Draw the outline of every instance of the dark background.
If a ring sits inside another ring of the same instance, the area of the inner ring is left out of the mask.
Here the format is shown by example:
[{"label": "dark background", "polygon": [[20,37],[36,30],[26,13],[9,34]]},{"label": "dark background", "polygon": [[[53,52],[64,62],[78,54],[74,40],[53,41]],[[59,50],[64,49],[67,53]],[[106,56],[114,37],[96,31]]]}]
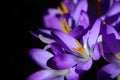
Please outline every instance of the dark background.
[{"label": "dark background", "polygon": [[[9,47],[12,52],[10,54],[10,66],[13,68],[10,68],[11,80],[25,80],[28,76],[36,71],[41,69],[37,64],[33,62],[29,56],[27,51],[32,48],[42,48],[44,45],[40,40],[32,36],[29,32],[29,30],[34,30],[38,28],[37,26],[43,27],[42,21],[42,17],[47,11],[48,7],[57,7],[59,5],[60,1],[61,0],[21,0],[23,1],[19,0],[17,1],[11,1],[10,8],[10,20],[8,31],[10,31],[11,35],[8,37],[11,37]],[[96,62],[94,62],[93,66],[90,71],[88,71],[82,76],[81,80],[97,80],[96,77],[96,73],[99,68],[106,63],[102,58],[100,61]]]}]

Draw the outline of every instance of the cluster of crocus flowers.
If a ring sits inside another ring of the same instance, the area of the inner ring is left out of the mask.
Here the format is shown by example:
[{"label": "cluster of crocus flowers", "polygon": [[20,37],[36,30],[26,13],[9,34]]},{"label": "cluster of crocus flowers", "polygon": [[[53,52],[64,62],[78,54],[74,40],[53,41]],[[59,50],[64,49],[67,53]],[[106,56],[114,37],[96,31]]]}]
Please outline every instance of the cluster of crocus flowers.
[{"label": "cluster of crocus flowers", "polygon": [[[112,4],[110,0],[111,5],[106,13],[101,15],[100,17],[95,18],[95,20],[91,21],[89,16],[88,9],[88,1],[86,0],[64,0],[57,9],[53,9],[53,8],[48,9],[48,14],[43,16],[45,27],[42,29],[37,30],[41,33],[37,34],[36,34],[32,32],[31,33],[38,38],[43,42],[47,44],[43,49],[40,49],[36,48],[29,51],[29,53],[33,60],[39,65],[45,69],[36,72],[31,75],[26,79],[29,80],[65,80],[63,79],[72,80],[78,80],[81,78],[82,74],[89,70],[91,67],[94,61],[96,61],[100,59],[100,57],[104,58],[108,63],[108,64],[104,66],[97,71],[96,70],[98,80],[111,80],[116,78],[117,76],[119,80],[120,72],[120,8],[120,1],[118,0],[112,2]],[[103,0],[98,0],[102,3]],[[48,49],[50,49],[53,51],[48,51]]]}]

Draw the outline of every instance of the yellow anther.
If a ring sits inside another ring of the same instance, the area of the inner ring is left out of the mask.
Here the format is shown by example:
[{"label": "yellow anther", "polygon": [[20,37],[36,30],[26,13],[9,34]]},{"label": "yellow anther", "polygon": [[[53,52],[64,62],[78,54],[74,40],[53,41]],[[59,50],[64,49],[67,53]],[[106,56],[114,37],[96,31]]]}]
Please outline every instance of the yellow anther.
[{"label": "yellow anther", "polygon": [[64,32],[68,34],[70,31],[70,29],[66,20],[67,19],[60,18],[61,21],[60,26]]},{"label": "yellow anther", "polygon": [[116,57],[119,61],[120,59],[120,54],[116,54]]},{"label": "yellow anther", "polygon": [[80,44],[78,40],[75,40],[75,41],[78,46],[78,48],[73,48],[73,50],[81,54],[86,54],[86,53],[84,49],[81,44]]},{"label": "yellow anther", "polygon": [[59,6],[57,9],[62,16],[63,12],[61,8]]},{"label": "yellow anther", "polygon": [[68,10],[65,4],[61,2],[61,6],[63,10],[64,13],[68,13]]},{"label": "yellow anther", "polygon": [[68,12],[68,10],[65,4],[61,2],[61,4],[60,2],[61,8],[59,7],[57,8],[61,15],[65,13],[66,15]]}]

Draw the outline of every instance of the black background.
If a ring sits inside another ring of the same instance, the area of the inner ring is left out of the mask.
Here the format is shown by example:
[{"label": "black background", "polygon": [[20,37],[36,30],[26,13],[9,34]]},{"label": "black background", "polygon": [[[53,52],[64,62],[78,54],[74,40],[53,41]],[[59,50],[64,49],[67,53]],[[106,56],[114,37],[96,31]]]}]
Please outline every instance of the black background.
[{"label": "black background", "polygon": [[[60,1],[61,0],[20,0],[16,1],[11,1],[10,8],[10,19],[7,21],[10,21],[8,31],[12,34],[8,37],[11,37],[10,42],[10,47],[9,47],[12,52],[10,54],[10,66],[12,66],[12,68],[10,68],[11,72],[10,71],[11,76],[11,80],[25,80],[28,76],[36,71],[40,70],[41,69],[37,64],[33,62],[29,56],[27,51],[32,48],[42,48],[44,45],[40,40],[32,36],[29,32],[29,30],[33,30],[37,29],[37,25],[38,26],[42,27],[43,26],[42,21],[42,15],[46,13],[48,8],[51,7],[57,7],[59,5]],[[96,73],[99,68],[106,63],[102,58],[101,61],[95,62],[94,63],[92,68],[84,74],[80,80],[97,80],[96,77]]]}]

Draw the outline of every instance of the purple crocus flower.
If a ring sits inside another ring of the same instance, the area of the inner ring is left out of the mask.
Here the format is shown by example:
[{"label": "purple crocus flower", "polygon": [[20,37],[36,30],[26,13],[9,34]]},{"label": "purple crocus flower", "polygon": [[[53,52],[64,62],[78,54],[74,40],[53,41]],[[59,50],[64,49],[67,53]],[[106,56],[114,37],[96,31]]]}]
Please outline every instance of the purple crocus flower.
[{"label": "purple crocus flower", "polygon": [[[66,59],[62,59],[60,55],[56,55],[49,59],[47,63],[49,67],[56,69],[62,70],[63,69],[69,68],[75,66],[76,66],[76,70],[78,71],[82,70],[86,70],[85,71],[90,69],[92,65],[92,59],[94,60],[98,60],[100,57],[99,53],[100,53],[99,41],[100,43],[101,41],[101,37],[99,37],[100,26],[101,24],[101,19],[97,19],[93,26],[91,30],[89,30],[87,34],[82,37],[82,39],[83,41],[80,40],[80,41],[71,36],[61,32],[53,32],[52,35],[55,40],[57,43],[58,44],[63,48],[63,50],[67,52],[67,54],[62,55],[62,57],[66,57],[67,59],[66,61]],[[73,55],[71,57],[73,58],[69,59],[67,58],[69,58],[69,54]],[[69,60],[73,59],[72,60],[72,61]]]},{"label": "purple crocus flower", "polygon": [[[61,50],[59,47],[55,47],[57,48],[54,48],[54,55],[51,53],[45,50],[39,49],[38,48],[32,49],[29,51],[30,56],[37,64],[43,68],[45,69],[36,72],[31,75],[26,79],[29,80],[64,80],[64,76],[65,78],[66,76],[67,80],[78,80],[80,75],[81,74],[76,73],[75,71],[75,67],[70,68],[61,70],[56,70],[51,68],[46,65],[48,59],[49,59],[55,55],[60,54],[61,54],[62,51]],[[67,60],[67,58],[62,58],[65,59]],[[56,44],[52,44],[50,45],[54,45]]]},{"label": "purple crocus flower", "polygon": [[[59,7],[56,9],[51,9],[53,8],[48,9],[48,13],[46,16],[45,14],[43,18],[45,26],[45,27],[46,28],[42,29],[39,30],[40,34],[37,35],[33,33],[32,34],[37,37],[43,42],[49,44],[54,42],[54,41],[51,37],[51,33],[49,32],[54,31],[60,31],[65,33],[68,34],[72,35],[73,37],[77,37],[81,36],[82,32],[89,26],[89,20],[88,16],[86,12],[87,12],[87,8],[88,4],[87,5],[87,0],[80,0],[74,1],[76,0],[70,1],[66,0],[61,3],[61,7]],[[59,16],[59,17],[57,16],[58,14]]]},{"label": "purple crocus flower", "polygon": [[103,38],[103,44],[104,54],[101,55],[104,57],[104,58],[109,64],[106,65],[101,68],[98,72],[97,77],[98,75],[98,80],[111,80],[115,78],[120,75],[120,36],[116,30],[110,25],[106,24],[102,25],[102,30],[101,30]]}]

